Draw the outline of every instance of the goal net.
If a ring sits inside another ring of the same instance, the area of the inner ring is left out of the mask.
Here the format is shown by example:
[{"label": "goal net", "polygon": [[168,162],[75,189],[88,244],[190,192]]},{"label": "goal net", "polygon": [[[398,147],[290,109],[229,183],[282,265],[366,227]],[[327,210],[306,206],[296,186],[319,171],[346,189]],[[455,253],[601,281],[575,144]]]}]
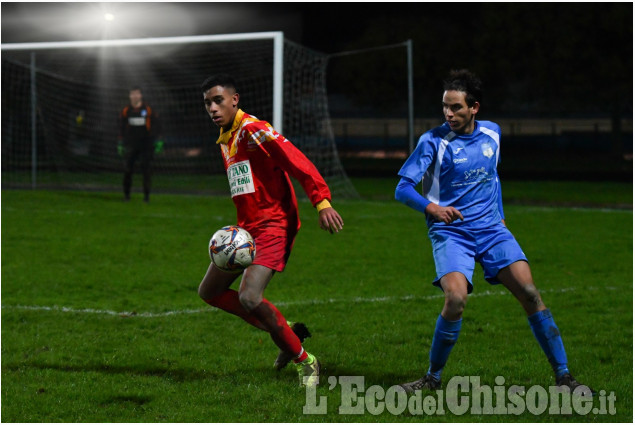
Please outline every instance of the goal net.
[{"label": "goal net", "polygon": [[[154,43],[136,43],[132,40],[111,40],[104,42],[35,43],[28,45],[2,45],[2,188],[70,188],[92,190],[121,190],[125,162],[117,153],[118,114],[128,103],[128,89],[140,85],[145,100],[160,116],[165,150],[153,157],[152,192],[229,193],[219,149],[215,144],[219,131],[206,114],[199,88],[207,76],[221,72],[233,75],[239,85],[241,108],[251,114],[268,121],[307,155],[321,172],[336,197],[357,197],[356,193],[339,160],[328,112],[326,85],[327,56],[286,40],[276,46],[275,38],[239,37],[206,38],[182,37],[188,41],[176,42],[178,38],[152,39]],[[134,173],[133,192],[141,190],[141,172]]]}]

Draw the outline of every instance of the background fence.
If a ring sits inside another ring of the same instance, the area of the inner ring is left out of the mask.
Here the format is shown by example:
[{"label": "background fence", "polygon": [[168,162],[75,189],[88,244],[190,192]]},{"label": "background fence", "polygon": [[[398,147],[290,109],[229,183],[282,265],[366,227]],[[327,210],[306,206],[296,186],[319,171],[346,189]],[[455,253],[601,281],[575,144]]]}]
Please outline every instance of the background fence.
[{"label": "background fence", "polygon": [[[632,181],[633,130],[631,120],[622,120],[617,127],[610,119],[496,119],[487,117],[501,126],[502,139],[500,173],[508,178],[523,179],[563,179]],[[405,119],[345,118],[332,118],[332,123],[337,148],[347,174],[355,176],[365,176],[369,175],[386,176],[395,175],[408,154],[407,123]],[[441,124],[442,120],[431,118],[415,118],[414,124],[416,140],[424,132]]]}]

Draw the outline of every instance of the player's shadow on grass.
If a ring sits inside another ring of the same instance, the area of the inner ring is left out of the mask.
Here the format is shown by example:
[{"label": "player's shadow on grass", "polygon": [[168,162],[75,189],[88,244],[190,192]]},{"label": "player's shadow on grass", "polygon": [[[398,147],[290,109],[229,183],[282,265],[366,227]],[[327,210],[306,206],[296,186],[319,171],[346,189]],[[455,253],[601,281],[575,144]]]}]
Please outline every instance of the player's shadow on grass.
[{"label": "player's shadow on grass", "polygon": [[421,378],[416,373],[400,374],[388,371],[374,371],[370,370],[345,367],[334,367],[332,368],[325,368],[323,375],[325,378],[329,376],[363,376],[365,385],[367,387],[374,385],[378,385],[384,388],[412,381]]},{"label": "player's shadow on grass", "polygon": [[151,367],[144,365],[128,365],[94,364],[78,365],[54,363],[26,362],[3,365],[3,369],[7,369],[11,371],[18,371],[26,368],[30,368],[46,370],[55,370],[65,372],[79,373],[86,372],[95,372],[115,375],[117,374],[136,375],[145,377],[152,376],[173,380],[178,382],[206,380],[215,380],[223,377],[227,374],[216,371],[195,369],[193,368],[157,367]]},{"label": "player's shadow on grass", "polygon": [[[400,374],[387,371],[373,371],[368,369],[351,367],[347,365],[343,366],[333,365],[326,363],[322,365],[320,381],[322,385],[328,385],[327,381],[329,377],[334,376],[338,377],[343,376],[364,376],[364,383],[367,388],[373,385],[378,385],[385,388],[407,382],[410,382],[420,378],[416,373],[404,374]],[[272,369],[269,373],[274,377],[282,381],[289,379],[290,374],[289,369],[293,369],[293,365],[291,365],[281,371],[276,371]],[[292,374],[296,374],[295,369]],[[293,377],[297,379],[297,375]]]}]

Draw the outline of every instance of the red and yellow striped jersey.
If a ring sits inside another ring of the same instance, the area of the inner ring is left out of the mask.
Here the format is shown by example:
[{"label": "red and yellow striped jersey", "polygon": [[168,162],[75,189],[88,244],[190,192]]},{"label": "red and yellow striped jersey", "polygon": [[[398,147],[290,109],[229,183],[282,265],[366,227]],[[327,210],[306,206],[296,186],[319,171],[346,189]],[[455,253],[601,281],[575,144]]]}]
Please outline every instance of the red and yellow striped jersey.
[{"label": "red and yellow striped jersey", "polygon": [[270,124],[239,110],[229,131],[222,131],[217,142],[220,145],[229,182],[232,198],[237,210],[238,225],[249,231],[254,237],[265,232],[271,235],[295,235],[300,227],[297,200],[289,175],[298,180],[314,206],[324,199],[332,200],[328,186],[314,165],[302,152],[283,136],[274,130]]}]

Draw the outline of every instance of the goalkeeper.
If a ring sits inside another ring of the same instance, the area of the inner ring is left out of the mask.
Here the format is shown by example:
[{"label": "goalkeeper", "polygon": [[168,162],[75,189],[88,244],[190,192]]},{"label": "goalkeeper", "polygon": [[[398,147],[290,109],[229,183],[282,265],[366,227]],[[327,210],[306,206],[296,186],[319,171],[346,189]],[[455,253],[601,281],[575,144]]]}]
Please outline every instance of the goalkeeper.
[{"label": "goalkeeper", "polygon": [[289,175],[297,179],[317,211],[320,226],[331,233],[341,231],[343,224],[342,218],[330,204],[331,195],[328,187],[316,168],[293,144],[272,128],[270,124],[246,113],[238,108],[239,96],[234,80],[225,74],[207,78],[201,87],[206,110],[212,120],[221,129],[218,140],[228,177],[233,201],[237,209],[238,224],[252,234],[256,243],[256,256],[253,263],[243,272],[238,292],[229,288],[239,275],[222,271],[211,263],[198,289],[198,294],[206,303],[240,317],[251,325],[268,332],[280,351],[273,367],[280,370],[293,360],[300,377],[300,385],[313,386],[319,383],[320,364],[314,356],[305,351],[302,345],[303,339],[310,335],[304,325],[288,322],[276,307],[262,296],[274,273],[284,270],[300,225],[297,201]]},{"label": "goalkeeper", "polygon": [[141,89],[135,86],[129,90],[130,103],[120,111],[119,118],[118,154],[125,159],[125,168],[123,182],[124,200],[129,201],[135,163],[139,160],[143,177],[144,202],[149,202],[151,182],[151,164],[154,153],[160,153],[163,149],[163,142],[161,136],[161,124],[157,113],[144,101]]}]

